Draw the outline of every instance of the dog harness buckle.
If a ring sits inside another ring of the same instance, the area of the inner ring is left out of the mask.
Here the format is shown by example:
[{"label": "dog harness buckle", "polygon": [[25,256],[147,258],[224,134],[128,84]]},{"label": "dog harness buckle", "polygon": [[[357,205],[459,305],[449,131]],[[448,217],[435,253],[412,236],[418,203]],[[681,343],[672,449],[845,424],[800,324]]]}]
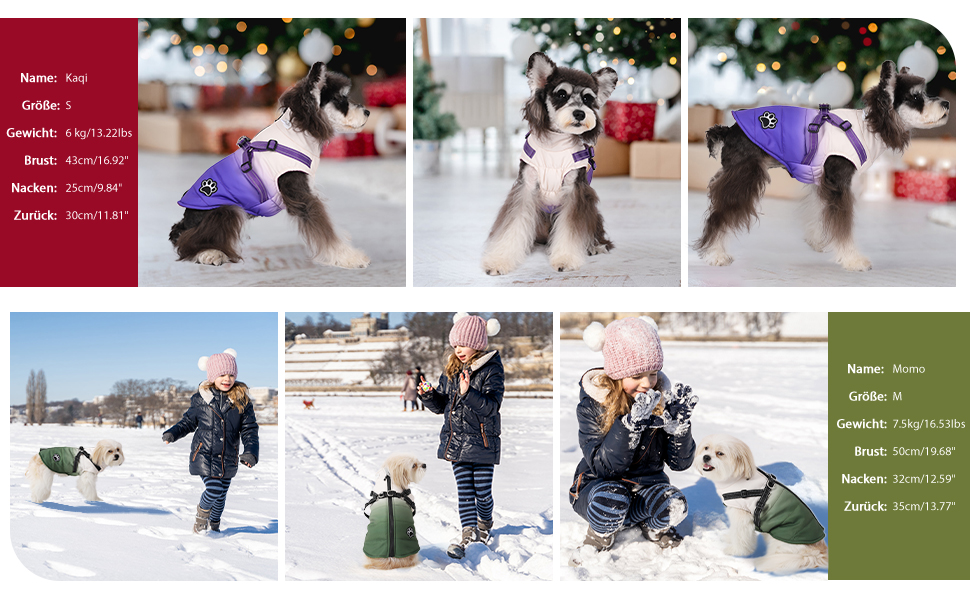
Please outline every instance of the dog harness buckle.
[{"label": "dog harness buckle", "polygon": [[242,173],[249,173],[252,169],[252,159],[251,155],[247,155],[247,160],[241,163],[240,167]]},{"label": "dog harness buckle", "polygon": [[276,151],[278,146],[278,142],[274,139],[270,139],[267,143],[266,150],[271,151]]},{"label": "dog harness buckle", "polygon": [[852,128],[852,124],[847,120],[843,120],[838,126],[842,131],[847,132]]},{"label": "dog harness buckle", "polygon": [[813,122],[808,125],[808,131],[813,134],[814,134],[818,133],[821,128],[821,123],[817,123]]}]

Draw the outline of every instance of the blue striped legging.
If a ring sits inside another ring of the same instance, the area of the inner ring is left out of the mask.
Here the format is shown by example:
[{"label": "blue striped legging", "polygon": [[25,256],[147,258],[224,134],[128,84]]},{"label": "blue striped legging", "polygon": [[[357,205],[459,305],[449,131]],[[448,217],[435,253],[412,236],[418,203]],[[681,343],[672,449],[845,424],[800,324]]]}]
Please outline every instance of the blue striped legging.
[{"label": "blue striped legging", "polygon": [[[650,529],[661,530],[679,524],[687,514],[687,504],[686,499],[681,491],[668,483],[658,483],[634,490],[631,486],[622,482],[601,480],[590,484],[588,491],[584,490],[586,502],[586,519],[594,531],[601,534],[613,533],[624,526],[629,526],[645,522]],[[671,511],[672,505],[683,503],[675,510]]]},{"label": "blue striped legging", "polygon": [[478,519],[491,522],[494,503],[491,492],[494,465],[465,462],[456,462],[452,464],[457,486],[459,515],[462,527],[475,527]]},{"label": "blue striped legging", "polygon": [[204,510],[211,510],[209,521],[220,521],[222,513],[225,507],[227,493],[231,483],[231,478],[224,479],[201,476],[206,488],[201,497],[199,503],[200,508]]}]

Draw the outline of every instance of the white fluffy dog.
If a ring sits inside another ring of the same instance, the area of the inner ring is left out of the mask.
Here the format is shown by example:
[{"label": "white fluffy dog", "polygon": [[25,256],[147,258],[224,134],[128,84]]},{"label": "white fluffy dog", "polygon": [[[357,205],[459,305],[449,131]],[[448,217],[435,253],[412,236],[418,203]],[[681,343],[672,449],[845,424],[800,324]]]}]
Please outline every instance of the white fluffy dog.
[{"label": "white fluffy dog", "polygon": [[737,556],[750,556],[757,548],[757,532],[764,533],[767,546],[766,555],[755,560],[755,568],[761,571],[788,573],[828,566],[828,549],[824,539],[824,530],[809,508],[786,487],[776,481],[774,477],[757,468],[750,448],[742,441],[727,434],[715,434],[706,437],[699,443],[693,467],[704,477],[712,481],[725,506],[730,523],[725,553]]},{"label": "white fluffy dog", "polygon": [[[387,458],[379,472],[370,501],[364,506],[366,516],[370,519],[364,544],[365,568],[387,570],[417,566],[419,545],[413,519],[416,509],[409,488],[411,484],[420,482],[426,473],[427,465],[412,455],[396,454]],[[371,514],[367,514],[367,507],[371,507]]]},{"label": "white fluffy dog", "polygon": [[64,447],[43,449],[31,458],[25,474],[31,485],[31,501],[42,504],[50,497],[54,474],[77,476],[77,489],[86,501],[102,501],[97,492],[96,485],[99,472],[109,467],[122,465],[125,459],[120,442],[108,439],[98,441],[93,452],[89,454],[83,447],[77,448]]}]

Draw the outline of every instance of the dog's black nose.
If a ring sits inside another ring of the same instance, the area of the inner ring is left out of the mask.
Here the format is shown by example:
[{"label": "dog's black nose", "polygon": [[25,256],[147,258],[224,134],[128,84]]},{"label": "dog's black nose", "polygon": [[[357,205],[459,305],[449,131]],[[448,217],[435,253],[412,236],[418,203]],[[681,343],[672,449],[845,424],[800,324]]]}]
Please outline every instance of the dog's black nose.
[{"label": "dog's black nose", "polygon": [[369,117],[370,113],[370,111],[366,109],[363,111],[365,115]]},{"label": "dog's black nose", "polygon": [[710,456],[705,454],[702,458],[705,463],[709,463],[711,459],[711,457]]},{"label": "dog's black nose", "polygon": [[949,108],[949,102],[945,100],[944,99],[941,103],[944,110],[948,110]]},{"label": "dog's black nose", "polygon": [[586,119],[586,115],[585,111],[576,109],[578,110],[574,110],[573,114],[574,118],[578,121],[582,121]]}]

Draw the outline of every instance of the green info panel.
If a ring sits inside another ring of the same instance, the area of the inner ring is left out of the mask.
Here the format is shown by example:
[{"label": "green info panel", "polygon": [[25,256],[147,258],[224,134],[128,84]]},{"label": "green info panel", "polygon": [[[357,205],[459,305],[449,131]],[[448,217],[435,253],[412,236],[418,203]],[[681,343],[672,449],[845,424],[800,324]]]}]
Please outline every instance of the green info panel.
[{"label": "green info panel", "polygon": [[967,429],[970,413],[967,390],[968,371],[966,341],[970,335],[970,313],[832,313],[829,317],[829,367],[830,579],[967,579],[965,542],[970,532],[970,472],[966,467],[970,454],[970,440]]}]

